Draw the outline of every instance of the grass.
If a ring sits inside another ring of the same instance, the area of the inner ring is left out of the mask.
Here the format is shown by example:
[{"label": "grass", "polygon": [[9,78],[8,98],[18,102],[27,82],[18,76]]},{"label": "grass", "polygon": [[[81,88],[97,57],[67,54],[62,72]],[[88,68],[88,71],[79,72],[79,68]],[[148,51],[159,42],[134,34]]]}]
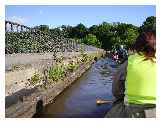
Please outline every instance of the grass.
[{"label": "grass", "polygon": [[53,67],[49,70],[49,79],[52,79],[54,81],[58,81],[58,80],[63,78],[65,75],[65,71],[63,66],[59,66],[57,65]]},{"label": "grass", "polygon": [[53,82],[53,81],[58,82],[58,81],[63,79],[66,75],[66,74],[69,70],[69,72],[74,72],[80,65],[81,64],[86,62],[86,63],[90,62],[93,58],[93,56],[89,55],[83,53],[79,59],[78,61],[78,57],[75,61],[73,60],[68,63],[70,64],[64,65],[63,66],[63,62],[61,59],[61,62],[57,62],[56,66],[55,64],[52,68],[50,68],[48,73],[50,81]]},{"label": "grass", "polygon": [[35,85],[40,82],[41,79],[39,74],[38,73],[34,73],[34,74],[31,78],[30,84],[31,83],[33,85]]},{"label": "grass", "polygon": [[71,71],[72,72],[77,69],[79,65],[73,62],[70,62],[67,66],[67,70]]}]

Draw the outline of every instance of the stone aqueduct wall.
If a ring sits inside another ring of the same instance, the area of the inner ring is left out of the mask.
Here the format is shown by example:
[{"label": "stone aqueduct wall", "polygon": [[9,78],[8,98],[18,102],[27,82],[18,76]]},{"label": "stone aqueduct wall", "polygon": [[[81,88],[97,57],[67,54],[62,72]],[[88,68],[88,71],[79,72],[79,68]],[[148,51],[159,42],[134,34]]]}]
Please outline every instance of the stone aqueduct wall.
[{"label": "stone aqueduct wall", "polygon": [[[41,89],[40,84],[36,86],[27,86],[26,88],[27,79],[31,78],[35,71],[43,74],[43,70],[55,64],[52,61],[52,53],[47,53],[49,54],[40,54],[24,55],[18,56],[17,55],[18,59],[17,61],[14,57],[15,55],[6,56],[7,59],[8,57],[8,61],[12,61],[6,63],[6,72],[5,76],[6,80],[5,79],[6,87],[6,117],[32,117],[36,111],[36,106],[38,101],[42,100],[44,106],[54,101],[55,98],[67,88],[88,69],[89,69],[92,64],[94,60],[91,61],[86,63],[83,63],[78,69],[71,73],[67,74],[63,81],[59,81],[51,85],[47,86],[47,88],[42,88]],[[71,52],[63,56],[65,61],[66,62],[70,61],[68,60],[79,58],[80,53],[78,52]],[[105,55],[105,51],[100,49],[98,49],[94,51],[87,51],[87,55],[93,55],[91,56],[96,57],[100,58],[103,54],[103,56]],[[23,58],[23,62],[21,62],[21,58]],[[30,59],[30,61],[27,60]]]}]

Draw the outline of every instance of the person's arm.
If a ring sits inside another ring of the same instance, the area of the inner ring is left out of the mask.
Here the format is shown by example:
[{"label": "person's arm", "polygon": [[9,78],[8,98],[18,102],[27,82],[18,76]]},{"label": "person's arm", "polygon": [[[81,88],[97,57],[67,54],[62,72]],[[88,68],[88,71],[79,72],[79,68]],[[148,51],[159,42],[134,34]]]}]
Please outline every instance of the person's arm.
[{"label": "person's arm", "polygon": [[114,76],[112,86],[112,93],[116,99],[120,99],[124,98],[125,85],[125,81],[127,73],[127,69],[128,61],[126,60],[120,67],[119,69]]}]

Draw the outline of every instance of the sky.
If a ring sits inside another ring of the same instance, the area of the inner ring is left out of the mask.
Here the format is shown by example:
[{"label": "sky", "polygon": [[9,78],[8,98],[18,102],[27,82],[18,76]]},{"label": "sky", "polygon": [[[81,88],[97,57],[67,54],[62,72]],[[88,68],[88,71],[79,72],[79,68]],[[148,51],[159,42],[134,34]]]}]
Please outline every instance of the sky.
[{"label": "sky", "polygon": [[129,5],[100,5],[80,5],[50,5],[43,5],[45,6],[39,5],[8,5],[10,6],[6,6],[5,10],[6,14],[5,15],[5,19],[8,20],[20,23],[31,27],[44,24],[49,26],[51,28],[58,27],[62,25],[68,25],[75,26],[80,23],[84,24],[87,27],[91,27],[89,26],[100,24],[103,22],[107,22],[111,23],[115,22],[119,22],[131,24],[138,26],[141,26],[147,17],[152,16],[156,16],[156,7],[152,5],[133,5],[135,6]]}]

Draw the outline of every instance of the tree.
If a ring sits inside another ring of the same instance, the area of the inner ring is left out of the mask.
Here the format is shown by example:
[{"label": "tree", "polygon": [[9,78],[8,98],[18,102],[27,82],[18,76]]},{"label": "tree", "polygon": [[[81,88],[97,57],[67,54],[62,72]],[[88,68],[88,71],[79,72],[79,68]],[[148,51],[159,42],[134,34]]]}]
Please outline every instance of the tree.
[{"label": "tree", "polygon": [[75,26],[65,25],[63,25],[60,27],[49,29],[49,25],[40,25],[33,28],[38,29],[45,33],[41,33],[40,31],[32,32],[23,32],[19,33],[15,32],[6,32],[6,53],[33,52],[39,52],[52,51],[51,45],[55,44],[54,43],[54,42],[59,43],[60,40],[62,44],[66,39],[66,38],[70,38],[75,39],[82,40],[82,43],[102,48],[106,50],[112,50],[112,48],[117,46],[118,45],[123,45],[128,48],[133,44],[139,34],[139,33],[143,32],[147,30],[152,30],[156,32],[156,17],[152,16],[150,16],[143,22],[142,26],[138,27],[131,24],[122,23],[118,22],[114,22],[113,24],[105,22],[102,23],[98,25],[94,25],[89,28],[86,27],[81,23]]},{"label": "tree", "polygon": [[92,34],[88,34],[83,40],[82,38],[82,42],[88,45],[91,45],[96,47],[101,48],[101,43],[100,42],[96,37],[96,36]]},{"label": "tree", "polygon": [[138,33],[138,27],[131,24],[119,23],[114,23],[111,31],[112,33],[110,40],[113,48],[114,47],[116,46],[114,45],[123,45],[128,48],[130,47],[133,42],[134,42],[137,37]]},{"label": "tree", "polygon": [[36,26],[33,28],[38,29],[43,32],[49,32],[49,26],[47,25],[38,25],[40,26]]},{"label": "tree", "polygon": [[49,30],[52,35],[54,36],[54,35],[58,36],[62,35],[62,32],[58,26],[57,28],[53,28]]},{"label": "tree", "polygon": [[140,33],[145,31],[148,30],[152,30],[156,32],[156,17],[152,16],[151,16],[147,18],[146,19],[143,23],[142,26],[141,25],[139,31]]},{"label": "tree", "polygon": [[97,35],[98,31],[98,26],[96,25],[94,25],[89,28],[89,33],[92,34]]},{"label": "tree", "polygon": [[88,29],[81,23],[79,24],[75,27],[73,28],[72,32],[74,36],[74,37],[79,38],[83,38],[87,35]]},{"label": "tree", "polygon": [[62,25],[61,27],[62,29],[63,34],[64,32],[64,37],[69,38],[73,38],[72,32],[73,28],[73,27],[68,25],[66,26],[67,25]]},{"label": "tree", "polygon": [[111,49],[112,42],[111,44],[110,38],[112,34],[111,30],[112,26],[110,23],[104,22],[102,24],[98,25],[97,30],[96,36],[99,41],[100,41],[102,45],[101,45],[103,49],[107,49],[105,50]]},{"label": "tree", "polygon": [[128,28],[127,30],[127,34],[126,38],[123,42],[122,44],[126,46],[128,48],[134,43],[138,35],[139,35],[138,30],[139,29]]}]

